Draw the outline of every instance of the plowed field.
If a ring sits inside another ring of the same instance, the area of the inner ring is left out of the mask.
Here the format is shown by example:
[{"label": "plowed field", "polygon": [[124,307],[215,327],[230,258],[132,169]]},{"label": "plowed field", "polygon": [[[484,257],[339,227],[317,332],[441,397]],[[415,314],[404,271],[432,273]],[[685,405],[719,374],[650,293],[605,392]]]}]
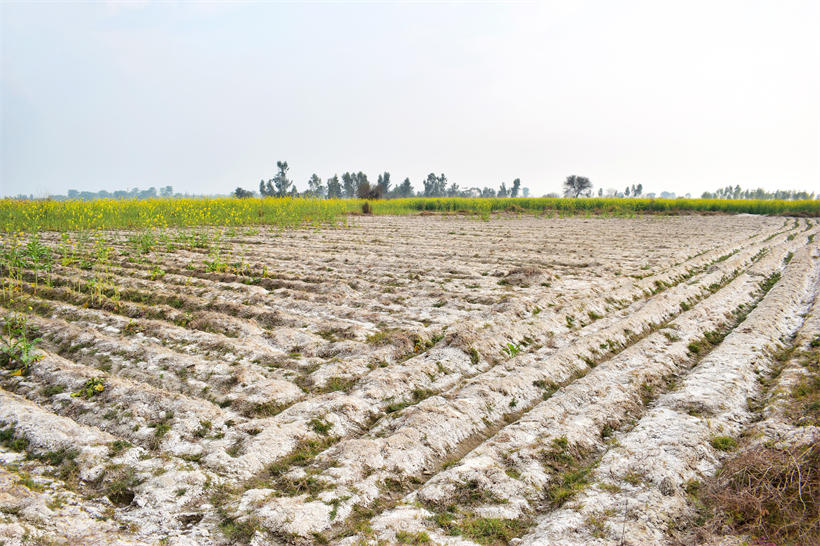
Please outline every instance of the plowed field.
[{"label": "plowed field", "polygon": [[40,358],[24,368],[12,361],[0,374],[0,540],[10,544],[31,540],[95,544],[359,543],[528,544],[664,544],[676,537],[676,524],[694,509],[688,485],[714,475],[727,453],[721,446],[742,435],[756,420],[757,400],[765,399],[776,353],[817,335],[820,252],[817,220],[738,215],[617,218],[497,218],[488,222],[456,217],[360,217],[345,228],[117,231],[80,235],[0,236],[8,253],[2,264],[4,287],[0,310],[7,331],[35,339]]}]

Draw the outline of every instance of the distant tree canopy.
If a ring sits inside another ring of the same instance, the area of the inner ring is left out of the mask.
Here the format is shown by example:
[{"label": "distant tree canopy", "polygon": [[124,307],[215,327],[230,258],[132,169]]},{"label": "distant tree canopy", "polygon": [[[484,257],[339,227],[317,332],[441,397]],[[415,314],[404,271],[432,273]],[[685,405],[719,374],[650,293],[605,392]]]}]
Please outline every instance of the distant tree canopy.
[{"label": "distant tree canopy", "polygon": [[510,197],[514,198],[518,197],[518,195],[520,188],[521,183],[520,179],[516,178],[513,182],[512,189],[511,187],[510,193]]},{"label": "distant tree canopy", "polygon": [[318,175],[314,172],[308,181],[308,190],[302,194],[306,196],[318,198],[324,198],[326,193],[326,189]]},{"label": "distant tree canopy", "polygon": [[564,196],[569,197],[577,198],[583,195],[590,195],[591,193],[592,185],[589,179],[583,176],[571,175],[566,178],[563,185],[564,191]]},{"label": "distant tree canopy", "polygon": [[353,198],[355,194],[356,189],[353,178],[351,174],[346,172],[342,175],[343,193],[343,197],[348,198]]},{"label": "distant tree canopy", "polygon": [[246,190],[240,187],[237,187],[234,191],[232,195],[235,197],[240,198],[249,198],[254,196],[254,193],[252,191]]},{"label": "distant tree canopy", "polygon": [[337,175],[335,175],[327,180],[327,199],[337,199],[342,197],[342,188]]},{"label": "distant tree canopy", "polygon": [[424,187],[423,192],[423,197],[440,197],[446,195],[447,179],[443,173],[439,176],[437,176],[431,172],[423,183]]},{"label": "distant tree canopy", "polygon": [[384,173],[379,175],[377,184],[379,188],[380,194],[383,196],[388,196],[390,193],[390,187],[391,183],[390,178],[390,173],[386,171]]},{"label": "distant tree canopy", "polygon": [[405,178],[401,185],[400,184],[396,190],[396,197],[412,197],[414,193],[412,185],[409,178]]},{"label": "distant tree canopy", "polygon": [[287,177],[287,172],[289,168],[287,161],[277,161],[278,172],[274,177],[266,182],[262,180],[259,185],[259,193],[263,196],[270,196],[283,197],[289,195],[289,190],[292,183]]},{"label": "distant tree canopy", "polygon": [[768,192],[760,188],[753,190],[743,190],[739,185],[720,188],[714,192],[704,192],[701,197],[705,199],[743,199],[766,200],[813,200],[819,196],[813,192],[786,190],[776,190],[772,192]]},{"label": "distant tree canopy", "polygon": [[79,191],[75,189],[69,189],[66,195],[50,195],[49,199],[60,200],[70,199],[88,201],[96,199],[145,199],[161,197],[181,197],[183,194],[175,194],[172,185],[159,188],[153,187],[143,190],[141,190],[135,187],[128,191],[124,190],[119,190],[111,192],[103,190],[97,192],[83,191]]},{"label": "distant tree canopy", "polygon": [[382,186],[378,184],[371,186],[366,177],[364,176],[360,178],[359,177],[356,192],[356,196],[361,199],[378,199],[382,198]]},{"label": "distant tree canopy", "polygon": [[[230,195],[239,198],[246,198],[258,195],[265,197],[303,197],[321,199],[357,198],[366,199],[382,199],[420,197],[516,198],[520,195],[530,197],[530,189],[522,186],[521,178],[514,178],[510,186],[503,181],[497,189],[490,187],[460,187],[456,182],[449,182],[445,174],[430,173],[422,182],[422,189],[417,192],[408,177],[399,184],[394,184],[388,171],[378,174],[376,183],[371,184],[363,171],[344,173],[340,176],[335,174],[323,183],[319,175],[314,172],[306,182],[307,189],[300,192],[293,181],[288,176],[289,166],[287,161],[276,161],[276,175],[267,180],[260,180],[258,194],[238,186]],[[154,188],[92,192],[69,189],[66,195],[49,195],[52,200],[137,199],[188,197],[202,197],[206,196],[175,193],[171,185],[158,188]],[[762,189],[748,190],[736,185],[720,188],[714,192],[704,192],[700,198],[709,199],[794,200],[811,200],[820,199],[820,193],[790,190],[778,190],[771,192]],[[623,191],[613,188],[598,188],[597,197],[634,197],[674,199],[678,196],[674,192],[644,193],[643,185],[639,183],[626,186]],[[563,183],[563,191],[565,198],[591,197],[593,186],[588,178],[570,174]],[[16,199],[36,199],[33,195],[21,195]],[[557,193],[548,193],[543,197],[558,197]]]},{"label": "distant tree canopy", "polygon": [[366,197],[370,192],[370,184],[367,177],[362,171],[351,175],[353,182],[355,190],[355,196],[362,198],[368,198]]}]

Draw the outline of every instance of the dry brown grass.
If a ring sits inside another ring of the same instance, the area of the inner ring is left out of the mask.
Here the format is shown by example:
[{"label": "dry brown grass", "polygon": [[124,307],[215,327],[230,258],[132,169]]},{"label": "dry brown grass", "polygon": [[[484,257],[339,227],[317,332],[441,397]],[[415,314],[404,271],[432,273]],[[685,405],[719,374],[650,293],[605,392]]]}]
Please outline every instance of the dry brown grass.
[{"label": "dry brown grass", "polygon": [[698,531],[721,534],[746,534],[779,544],[817,544],[820,537],[820,445],[813,443],[799,443],[789,447],[774,447],[752,446],[741,451],[727,462],[716,479],[703,488],[699,496],[706,506],[713,511],[713,517]]}]

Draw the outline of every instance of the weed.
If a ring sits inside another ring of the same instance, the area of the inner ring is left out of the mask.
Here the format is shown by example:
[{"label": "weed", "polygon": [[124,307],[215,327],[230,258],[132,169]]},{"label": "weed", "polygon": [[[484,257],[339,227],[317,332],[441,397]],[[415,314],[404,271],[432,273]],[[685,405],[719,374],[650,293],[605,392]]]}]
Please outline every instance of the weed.
[{"label": "weed", "polygon": [[590,533],[593,537],[600,538],[604,538],[606,535],[605,530],[606,532],[605,520],[603,517],[597,514],[589,514],[585,520],[586,526],[590,529]]},{"label": "weed", "polygon": [[693,487],[691,493],[699,498],[712,511],[702,527],[708,530],[729,528],[733,534],[747,534],[770,543],[785,544],[812,544],[820,534],[820,496],[816,495],[820,487],[820,446],[816,443],[799,443],[786,447],[750,446],[739,451],[726,462],[715,478],[703,486]]},{"label": "weed", "polygon": [[759,286],[759,289],[762,294],[766,293],[780,280],[781,274],[780,272],[774,272],[761,282]]},{"label": "weed", "polygon": [[108,456],[111,458],[117,457],[126,450],[131,447],[131,443],[127,441],[123,440],[115,440],[109,444],[109,449]]},{"label": "weed", "polygon": [[36,346],[42,338],[29,339],[27,320],[23,317],[14,315],[4,320],[5,335],[0,340],[0,367],[14,370],[11,375],[28,375],[30,365],[43,359],[44,355],[36,352]]},{"label": "weed", "polygon": [[520,346],[516,344],[512,343],[507,343],[506,347],[502,347],[502,353],[507,355],[511,358],[518,354],[521,350]]},{"label": "weed", "polygon": [[71,393],[71,397],[77,397],[85,399],[89,399],[104,391],[105,387],[105,378],[95,377],[87,380],[78,391]]},{"label": "weed", "polygon": [[329,436],[321,439],[301,441],[291,453],[268,466],[267,471],[269,475],[275,478],[283,475],[288,471],[291,466],[306,466],[322,451],[334,443],[337,439]]},{"label": "weed", "polygon": [[417,403],[435,394],[435,392],[427,389],[416,388],[412,392],[412,400],[406,400],[394,402],[388,405],[385,409],[386,413],[395,413],[405,408],[414,403]]},{"label": "weed", "polygon": [[342,391],[348,392],[355,382],[355,378],[348,378],[335,376],[327,379],[323,386],[317,389],[316,392],[320,393],[324,393]]},{"label": "weed", "polygon": [[460,534],[467,538],[475,541],[481,544],[507,544],[514,538],[524,533],[527,528],[527,524],[525,520],[521,519],[510,519],[475,517],[466,517],[459,525]]},{"label": "weed", "polygon": [[473,506],[481,504],[504,504],[506,501],[497,497],[490,491],[482,487],[478,480],[472,479],[462,483],[459,483],[451,497],[447,501],[462,506]]},{"label": "weed", "polygon": [[785,256],[783,261],[785,265],[788,265],[791,261],[793,259],[794,253],[791,251],[790,250],[786,256]]},{"label": "weed", "polygon": [[710,439],[710,443],[712,446],[714,448],[721,451],[732,451],[737,448],[737,442],[734,438],[727,436],[717,435],[719,436],[714,436]]},{"label": "weed", "polygon": [[426,544],[431,542],[430,538],[426,532],[422,532],[412,533],[404,531],[398,531],[396,534],[396,539],[397,543],[402,544]]},{"label": "weed", "polygon": [[624,481],[634,486],[646,480],[646,476],[641,472],[629,470],[621,477]]},{"label": "weed", "polygon": [[21,436],[15,438],[15,426],[4,429],[0,429],[0,445],[1,445],[15,451],[21,452],[26,450],[28,446],[28,441],[25,437]]},{"label": "weed", "polygon": [[314,418],[309,423],[310,427],[318,434],[327,435],[330,430],[333,426],[333,424],[322,419]]},{"label": "weed", "polygon": [[542,396],[545,401],[549,398],[558,390],[559,386],[555,383],[550,381],[542,380],[535,380],[532,385],[545,391]]},{"label": "weed", "polygon": [[643,404],[646,405],[652,400],[654,392],[654,385],[649,383],[645,382],[641,384],[640,395]]},{"label": "weed", "polygon": [[198,438],[204,438],[211,431],[212,427],[212,423],[207,420],[201,420],[198,429],[194,431],[194,436]]},{"label": "weed", "polygon": [[703,349],[702,343],[695,341],[690,343],[687,346],[687,350],[693,355],[699,355]]},{"label": "weed", "polygon": [[120,506],[127,506],[133,501],[135,494],[134,489],[140,482],[133,467],[122,465],[108,465],[98,479],[96,483],[99,492],[110,500],[114,504]]},{"label": "weed", "polygon": [[262,402],[256,404],[249,410],[251,415],[258,417],[271,417],[276,415],[282,411],[285,406],[272,401]]},{"label": "weed", "polygon": [[223,512],[219,527],[224,535],[234,543],[247,544],[251,542],[258,529],[263,528],[261,523],[256,517],[249,517],[241,520],[229,517]]},{"label": "weed", "polygon": [[50,397],[63,392],[66,390],[65,386],[61,384],[51,384],[43,388],[41,392],[45,396]]}]

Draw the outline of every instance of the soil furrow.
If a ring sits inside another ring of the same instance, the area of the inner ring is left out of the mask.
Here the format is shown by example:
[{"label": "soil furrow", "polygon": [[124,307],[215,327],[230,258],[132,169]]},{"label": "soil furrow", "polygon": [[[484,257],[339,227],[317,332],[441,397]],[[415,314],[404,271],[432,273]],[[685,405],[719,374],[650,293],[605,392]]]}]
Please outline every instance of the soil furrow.
[{"label": "soil furrow", "polygon": [[[558,542],[584,544],[597,540],[608,542],[624,540],[630,543],[657,544],[666,543],[668,526],[684,515],[687,505],[686,484],[712,474],[717,468],[722,437],[737,435],[751,418],[748,401],[760,393],[759,377],[764,377],[773,365],[772,352],[783,346],[799,327],[806,302],[813,300],[817,286],[817,261],[806,247],[795,255],[780,281],[751,313],[744,323],[725,339],[698,367],[685,377],[678,389],[661,397],[647,415],[627,434],[617,437],[619,443],[603,456],[592,477],[592,484],[566,507],[539,518],[535,530],[524,538],[526,542],[549,544]],[[590,522],[602,517],[601,526]],[[618,516],[607,519],[604,515],[611,512]]]}]

